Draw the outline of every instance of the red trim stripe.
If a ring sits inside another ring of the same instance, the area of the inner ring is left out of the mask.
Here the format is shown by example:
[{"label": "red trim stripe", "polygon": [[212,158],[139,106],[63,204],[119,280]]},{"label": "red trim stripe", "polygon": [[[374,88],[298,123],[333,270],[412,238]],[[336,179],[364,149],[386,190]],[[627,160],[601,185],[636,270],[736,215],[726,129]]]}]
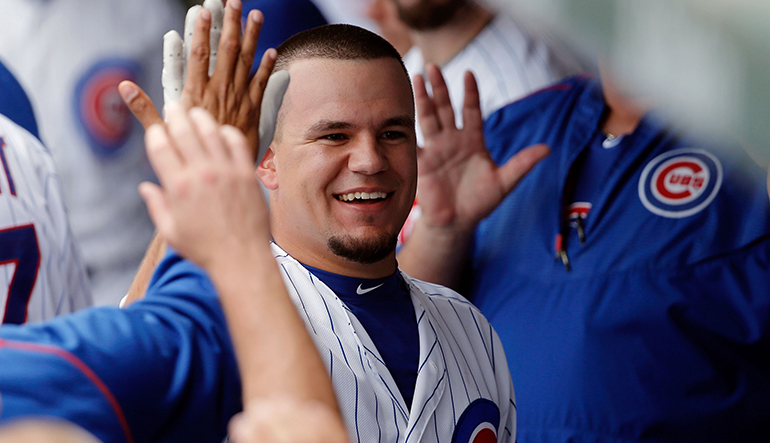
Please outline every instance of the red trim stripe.
[{"label": "red trim stripe", "polygon": [[81,360],[67,351],[56,347],[32,343],[12,341],[0,339],[0,347],[5,347],[19,350],[43,353],[55,355],[63,359],[74,366],[84,374],[102,393],[111,405],[123,429],[126,439],[130,443],[134,443],[132,435],[126,419],[121,407],[117,400],[103,381]]}]

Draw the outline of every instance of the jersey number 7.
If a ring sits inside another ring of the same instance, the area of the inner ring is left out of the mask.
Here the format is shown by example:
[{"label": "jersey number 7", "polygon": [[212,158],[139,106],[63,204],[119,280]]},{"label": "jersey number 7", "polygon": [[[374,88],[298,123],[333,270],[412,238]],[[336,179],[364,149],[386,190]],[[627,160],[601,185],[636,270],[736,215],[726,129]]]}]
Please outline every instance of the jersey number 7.
[{"label": "jersey number 7", "polygon": [[0,230],[0,266],[14,264],[15,268],[8,289],[2,323],[23,324],[27,316],[27,308],[38,273],[40,262],[40,253],[34,225],[31,224]]}]

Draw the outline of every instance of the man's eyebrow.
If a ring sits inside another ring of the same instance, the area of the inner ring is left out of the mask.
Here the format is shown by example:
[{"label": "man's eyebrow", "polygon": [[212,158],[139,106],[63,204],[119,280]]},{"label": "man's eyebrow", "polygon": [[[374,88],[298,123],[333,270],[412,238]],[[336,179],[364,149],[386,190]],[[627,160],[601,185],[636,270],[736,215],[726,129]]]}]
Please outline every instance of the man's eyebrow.
[{"label": "man's eyebrow", "polygon": [[391,118],[385,121],[383,126],[387,127],[390,126],[397,126],[414,127],[415,123],[414,119],[410,116],[405,115]]},{"label": "man's eyebrow", "polygon": [[331,130],[339,130],[350,129],[354,126],[351,123],[342,121],[322,120],[317,122],[308,128],[307,132],[312,133],[323,132]]}]

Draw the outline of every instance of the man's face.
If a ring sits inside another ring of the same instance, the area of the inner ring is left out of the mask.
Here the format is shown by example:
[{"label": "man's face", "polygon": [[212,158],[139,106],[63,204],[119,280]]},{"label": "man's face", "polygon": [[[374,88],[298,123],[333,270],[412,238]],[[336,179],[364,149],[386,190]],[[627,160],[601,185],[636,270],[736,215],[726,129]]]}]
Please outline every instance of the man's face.
[{"label": "man's face", "polygon": [[274,240],[293,256],[305,264],[345,275],[364,276],[373,268],[395,270],[395,239],[413,203],[416,187],[416,146],[414,130],[414,109],[409,82],[397,59],[386,59],[346,61],[315,58],[293,62],[288,69],[291,79],[280,113],[276,137],[257,173],[271,193],[271,227]]},{"label": "man's face", "polygon": [[469,0],[392,0],[397,8],[399,16],[403,22],[412,29],[420,31],[430,30],[440,28],[452,19],[460,9],[466,5]]}]

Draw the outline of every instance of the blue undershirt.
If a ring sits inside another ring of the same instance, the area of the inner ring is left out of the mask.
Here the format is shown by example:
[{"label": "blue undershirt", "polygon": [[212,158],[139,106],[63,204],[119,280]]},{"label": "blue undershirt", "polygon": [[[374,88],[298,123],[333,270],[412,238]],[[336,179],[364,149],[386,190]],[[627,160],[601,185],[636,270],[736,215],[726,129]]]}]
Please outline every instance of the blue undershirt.
[{"label": "blue undershirt", "polygon": [[417,376],[419,356],[419,337],[414,307],[406,284],[397,272],[388,277],[379,279],[366,279],[343,276],[318,269],[303,264],[303,266],[330,288],[347,306],[363,326],[379,352],[401,393],[407,406],[411,407]]}]

